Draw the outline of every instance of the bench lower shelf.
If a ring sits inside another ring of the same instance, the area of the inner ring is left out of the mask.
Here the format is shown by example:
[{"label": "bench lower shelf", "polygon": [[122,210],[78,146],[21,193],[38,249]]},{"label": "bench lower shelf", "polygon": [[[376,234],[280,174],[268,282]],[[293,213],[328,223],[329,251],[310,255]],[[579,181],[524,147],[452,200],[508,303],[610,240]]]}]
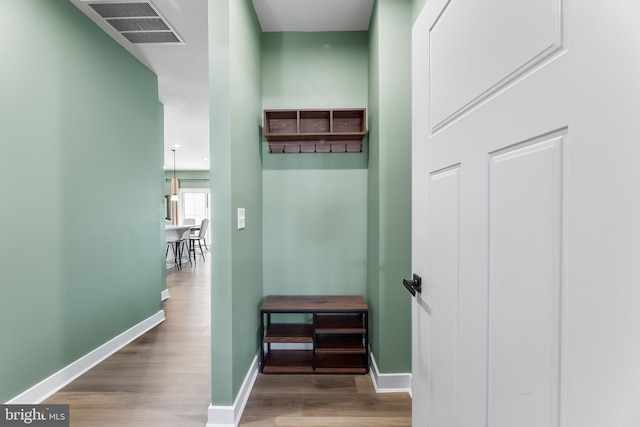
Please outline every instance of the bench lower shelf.
[{"label": "bench lower shelf", "polygon": [[272,350],[267,353],[265,363],[263,369],[263,373],[267,374],[271,373],[306,374],[318,373],[319,374],[366,374],[365,355],[359,354],[344,354],[316,353],[316,370],[313,369],[313,350]]}]

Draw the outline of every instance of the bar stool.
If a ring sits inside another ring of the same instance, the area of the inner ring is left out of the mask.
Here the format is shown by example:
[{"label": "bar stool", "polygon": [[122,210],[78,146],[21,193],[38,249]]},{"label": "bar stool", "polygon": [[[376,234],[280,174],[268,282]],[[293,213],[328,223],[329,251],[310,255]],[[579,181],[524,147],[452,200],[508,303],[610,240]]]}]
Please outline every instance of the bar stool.
[{"label": "bar stool", "polygon": [[209,220],[207,218],[203,219],[201,224],[200,229],[197,235],[190,235],[189,254],[189,258],[191,261],[191,252],[193,255],[194,263],[196,258],[195,243],[197,241],[204,261],[204,253],[201,242],[204,242],[205,247],[208,251],[206,244],[206,235],[208,228],[209,224]]},{"label": "bar stool", "polygon": [[174,264],[177,270],[181,270],[181,257],[179,256],[181,253],[181,249],[180,244],[181,240],[170,240],[166,242],[166,248],[165,259],[167,258],[169,250],[172,252],[174,260]]}]

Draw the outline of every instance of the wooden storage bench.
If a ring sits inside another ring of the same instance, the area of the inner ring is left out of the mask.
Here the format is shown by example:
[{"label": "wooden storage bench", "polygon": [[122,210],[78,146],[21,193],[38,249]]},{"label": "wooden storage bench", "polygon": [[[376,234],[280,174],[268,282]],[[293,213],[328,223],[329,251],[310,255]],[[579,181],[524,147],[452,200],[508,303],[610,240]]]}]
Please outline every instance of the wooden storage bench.
[{"label": "wooden storage bench", "polygon": [[[368,335],[368,306],[362,296],[267,296],[260,307],[260,327],[262,339],[260,350],[260,372],[267,373],[367,374],[369,370]],[[311,321],[302,323],[272,323],[272,314],[311,315]],[[286,344],[288,348],[276,349],[271,347],[275,344]]]}]

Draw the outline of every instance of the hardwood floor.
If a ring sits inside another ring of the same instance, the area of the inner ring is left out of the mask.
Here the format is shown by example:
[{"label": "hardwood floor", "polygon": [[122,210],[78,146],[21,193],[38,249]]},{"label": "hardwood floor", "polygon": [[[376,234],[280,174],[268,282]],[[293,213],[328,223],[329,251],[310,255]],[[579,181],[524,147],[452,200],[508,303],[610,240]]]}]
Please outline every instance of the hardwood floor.
[{"label": "hardwood floor", "polygon": [[376,393],[369,375],[261,375],[257,378],[241,419],[240,426],[247,427],[323,427],[327,426],[346,427],[411,427],[411,400],[408,393]]},{"label": "hardwood floor", "polygon": [[[200,257],[196,266],[185,265],[181,271],[168,270],[167,281],[170,298],[164,302],[166,317],[165,321],[95,367],[49,398],[44,403],[70,404],[70,426],[75,427],[178,427],[205,426],[211,398],[210,349],[210,253],[204,263]],[[337,375],[259,375],[247,403],[240,424],[246,427],[319,427],[327,426],[346,427],[390,427],[411,426],[411,399],[407,393],[376,394],[369,376]]]},{"label": "hardwood floor", "polygon": [[206,262],[200,257],[195,267],[186,263],[181,271],[169,270],[167,274],[167,286],[170,296],[164,303],[166,320],[95,367],[49,398],[45,403],[70,404],[70,425],[77,427],[126,427],[130,426],[203,427],[207,421],[207,409],[211,402],[210,343],[210,254],[206,254]]}]

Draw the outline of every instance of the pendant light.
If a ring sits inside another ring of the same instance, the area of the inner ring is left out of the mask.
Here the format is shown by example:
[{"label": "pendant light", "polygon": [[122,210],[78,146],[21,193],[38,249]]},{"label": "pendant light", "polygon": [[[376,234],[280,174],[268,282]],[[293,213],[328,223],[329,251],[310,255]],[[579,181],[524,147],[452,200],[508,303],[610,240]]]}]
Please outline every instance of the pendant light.
[{"label": "pendant light", "polygon": [[173,201],[179,201],[178,190],[178,181],[176,177],[175,155],[175,149],[172,149],[174,160],[174,166],[173,168],[174,176],[171,180],[171,196],[170,200]]}]

